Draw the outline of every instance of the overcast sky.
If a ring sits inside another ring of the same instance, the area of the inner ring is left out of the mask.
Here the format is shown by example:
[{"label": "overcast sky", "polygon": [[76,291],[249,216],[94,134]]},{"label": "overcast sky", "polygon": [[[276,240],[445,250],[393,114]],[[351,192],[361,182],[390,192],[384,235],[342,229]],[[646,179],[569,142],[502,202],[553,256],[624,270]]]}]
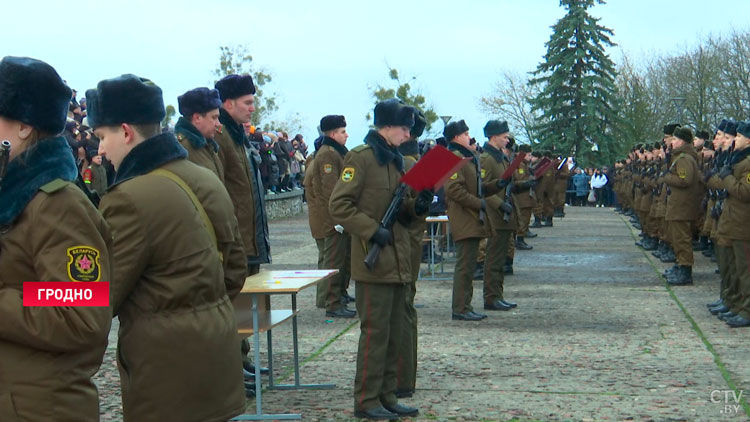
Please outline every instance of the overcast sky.
[{"label": "overcast sky", "polygon": [[[480,97],[489,94],[500,73],[509,70],[521,73],[533,70],[541,59],[553,24],[565,14],[557,0],[374,1],[234,0],[193,1],[150,0],[106,1],[99,0],[51,1],[16,0],[4,4],[0,55],[24,55],[46,60],[82,95],[100,80],[129,72],[151,79],[163,89],[166,103],[177,106],[177,96],[197,86],[212,86],[219,56],[219,45],[247,45],[257,65],[269,70],[274,79],[267,89],[280,97],[279,119],[298,111],[305,126],[303,133],[308,140],[314,139],[319,118],[327,114],[344,114],[347,118],[351,146],[361,143],[368,126],[365,116],[374,106],[368,87],[388,83],[387,65],[399,70],[402,76],[417,76],[416,84],[439,114],[466,119],[473,137],[481,138],[481,129],[489,116],[483,115],[478,105]],[[719,35],[735,29],[748,29],[748,0],[610,0],[607,4],[594,6],[590,11],[604,25],[614,30],[617,46],[608,52],[616,62],[624,51],[636,57],[677,52],[710,34]],[[440,121],[434,127],[443,130]]]}]

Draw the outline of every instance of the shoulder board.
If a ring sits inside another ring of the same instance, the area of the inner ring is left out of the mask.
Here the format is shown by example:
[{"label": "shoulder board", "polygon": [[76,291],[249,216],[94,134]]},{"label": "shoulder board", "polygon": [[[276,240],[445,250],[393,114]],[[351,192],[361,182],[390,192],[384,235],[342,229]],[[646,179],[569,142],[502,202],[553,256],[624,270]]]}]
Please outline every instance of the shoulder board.
[{"label": "shoulder board", "polygon": [[216,130],[217,133],[222,134],[223,132],[223,125],[221,125],[217,127]]},{"label": "shoulder board", "polygon": [[39,190],[49,194],[53,193],[60,190],[68,184],[63,180],[58,178],[40,187]]},{"label": "shoulder board", "polygon": [[361,144],[363,145],[358,145],[358,146],[350,150],[350,151],[354,152],[358,152],[366,150],[371,148],[371,146],[367,144]]},{"label": "shoulder board", "polygon": [[179,133],[177,133],[176,136],[179,141],[182,141],[186,139],[184,135],[185,134]]}]

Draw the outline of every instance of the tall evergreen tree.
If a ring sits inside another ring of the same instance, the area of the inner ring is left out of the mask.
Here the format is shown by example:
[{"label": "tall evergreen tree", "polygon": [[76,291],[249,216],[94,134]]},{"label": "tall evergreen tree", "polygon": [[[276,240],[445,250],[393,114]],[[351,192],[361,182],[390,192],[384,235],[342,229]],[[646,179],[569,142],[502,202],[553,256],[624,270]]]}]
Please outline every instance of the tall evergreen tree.
[{"label": "tall evergreen tree", "polygon": [[544,61],[537,66],[529,83],[541,86],[541,91],[532,101],[532,108],[541,112],[542,116],[537,131],[543,146],[553,147],[562,154],[573,153],[584,162],[604,163],[614,159],[618,149],[613,134],[620,122],[617,111],[617,89],[615,83],[616,69],[604,48],[616,45],[609,39],[613,34],[612,30],[599,24],[597,19],[588,14],[588,9],[596,4],[603,4],[605,0],[560,0],[560,5],[568,11],[552,28],[553,32],[548,42]]}]

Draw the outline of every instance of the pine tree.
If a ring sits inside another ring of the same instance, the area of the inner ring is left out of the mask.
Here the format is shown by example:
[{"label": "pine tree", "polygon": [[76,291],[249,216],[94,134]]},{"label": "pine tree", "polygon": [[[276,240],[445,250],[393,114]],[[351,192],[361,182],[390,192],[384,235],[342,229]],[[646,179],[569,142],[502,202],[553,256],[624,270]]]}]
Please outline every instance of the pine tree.
[{"label": "pine tree", "polygon": [[529,84],[540,85],[541,91],[532,101],[532,108],[541,112],[542,117],[536,131],[543,147],[554,148],[562,155],[573,153],[583,162],[603,163],[615,158],[618,149],[613,135],[620,122],[617,111],[618,97],[615,83],[616,73],[615,66],[604,48],[617,45],[610,40],[613,30],[598,24],[599,19],[588,14],[587,10],[595,4],[603,4],[605,0],[561,0],[559,4],[567,10],[567,14],[554,25],[543,62],[538,65]]}]

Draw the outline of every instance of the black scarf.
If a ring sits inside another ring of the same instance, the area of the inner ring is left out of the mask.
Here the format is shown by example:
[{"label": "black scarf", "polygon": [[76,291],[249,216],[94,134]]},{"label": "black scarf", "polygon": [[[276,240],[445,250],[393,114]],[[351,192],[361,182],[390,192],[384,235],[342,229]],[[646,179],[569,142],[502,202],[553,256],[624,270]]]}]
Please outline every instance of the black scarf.
[{"label": "black scarf", "polygon": [[250,147],[250,144],[243,127],[239,124],[235,122],[233,118],[222,108],[219,109],[220,113],[219,120],[222,124],[225,130],[227,130],[233,140],[238,144],[246,147]]},{"label": "black scarf", "polygon": [[193,148],[198,149],[204,148],[208,144],[210,144],[214,152],[218,152],[219,148],[218,144],[212,139],[206,139],[188,120],[181,116],[175,126],[175,133],[184,135],[193,147]]},{"label": "black scarf", "polygon": [[63,136],[53,137],[39,141],[8,163],[6,174],[2,181],[0,188],[0,225],[9,225],[20,215],[42,186],[57,179],[71,182],[77,180],[78,170],[70,146]]},{"label": "black scarf", "polygon": [[329,137],[325,136],[322,141],[322,145],[327,145],[333,148],[343,157],[348,153],[348,148],[347,150],[346,146],[340,144],[333,139]]},{"label": "black scarf", "polygon": [[499,163],[506,162],[510,161],[506,155],[500,150],[494,147],[488,143],[482,148]]},{"label": "black scarf", "polygon": [[375,130],[370,130],[364,139],[364,143],[370,146],[373,150],[376,159],[379,165],[384,166],[392,161],[399,171],[403,173],[404,169],[403,157],[397,148],[389,146],[384,138]]}]

